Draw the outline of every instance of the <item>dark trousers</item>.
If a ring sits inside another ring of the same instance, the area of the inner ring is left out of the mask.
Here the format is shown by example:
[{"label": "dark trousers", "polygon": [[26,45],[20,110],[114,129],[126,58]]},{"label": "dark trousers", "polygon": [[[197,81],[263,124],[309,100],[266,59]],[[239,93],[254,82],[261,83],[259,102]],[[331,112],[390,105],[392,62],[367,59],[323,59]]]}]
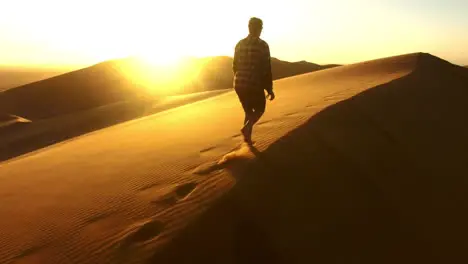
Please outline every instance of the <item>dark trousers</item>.
[{"label": "dark trousers", "polygon": [[263,114],[265,110],[266,103],[266,99],[264,91],[259,89],[241,89],[235,88],[236,92],[244,110],[245,114],[244,124],[244,128],[251,130],[254,124],[260,119]]}]

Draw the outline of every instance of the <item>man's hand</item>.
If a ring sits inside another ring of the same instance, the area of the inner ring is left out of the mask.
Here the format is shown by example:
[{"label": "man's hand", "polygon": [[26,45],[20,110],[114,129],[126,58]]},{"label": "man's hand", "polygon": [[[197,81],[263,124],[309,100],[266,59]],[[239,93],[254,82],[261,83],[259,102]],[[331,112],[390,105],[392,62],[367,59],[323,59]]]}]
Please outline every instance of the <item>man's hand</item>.
[{"label": "man's hand", "polygon": [[274,100],[275,99],[275,95],[273,91],[269,92],[268,91],[267,99],[268,97],[270,101]]}]

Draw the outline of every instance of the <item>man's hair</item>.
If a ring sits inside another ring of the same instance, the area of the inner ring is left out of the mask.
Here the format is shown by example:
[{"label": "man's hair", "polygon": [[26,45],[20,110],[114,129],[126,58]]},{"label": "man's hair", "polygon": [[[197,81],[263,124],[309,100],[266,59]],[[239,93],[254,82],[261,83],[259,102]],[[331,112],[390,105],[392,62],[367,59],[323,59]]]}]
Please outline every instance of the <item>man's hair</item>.
[{"label": "man's hair", "polygon": [[263,21],[260,19],[256,17],[251,17],[249,21],[249,31],[251,32],[255,32],[261,30],[263,26]]}]

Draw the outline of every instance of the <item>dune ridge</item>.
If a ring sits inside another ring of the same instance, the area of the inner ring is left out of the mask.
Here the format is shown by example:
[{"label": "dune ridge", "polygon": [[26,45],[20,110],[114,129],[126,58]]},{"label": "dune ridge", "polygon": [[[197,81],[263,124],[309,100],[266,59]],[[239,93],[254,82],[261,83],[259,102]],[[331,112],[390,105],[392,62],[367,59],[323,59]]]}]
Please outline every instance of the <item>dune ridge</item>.
[{"label": "dune ridge", "polygon": [[34,69],[26,68],[10,67],[0,66],[0,92],[9,89],[30,83],[42,80],[56,76],[63,73],[67,71],[65,70],[58,69],[54,70]]},{"label": "dune ridge", "polygon": [[466,137],[467,128],[461,121],[466,111],[466,71],[433,56],[418,53],[343,66],[275,81],[278,100],[268,105],[267,112],[255,129],[256,148],[237,148],[240,140],[239,127],[243,118],[236,95],[231,92],[203,101],[129,122],[17,159],[0,163],[0,196],[4,202],[0,214],[10,216],[0,219],[0,259],[10,262],[65,263],[245,263],[304,263],[317,262],[385,263],[425,261],[430,263],[462,257],[464,238],[466,234],[464,209],[466,184],[460,176],[467,169],[464,151],[468,144]]}]

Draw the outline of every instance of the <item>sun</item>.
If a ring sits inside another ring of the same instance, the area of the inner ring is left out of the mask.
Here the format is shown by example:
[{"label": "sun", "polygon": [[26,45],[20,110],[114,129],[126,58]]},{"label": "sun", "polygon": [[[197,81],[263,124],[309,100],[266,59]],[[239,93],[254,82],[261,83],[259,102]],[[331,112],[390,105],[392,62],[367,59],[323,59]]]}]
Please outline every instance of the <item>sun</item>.
[{"label": "sun", "polygon": [[123,64],[121,69],[133,83],[137,84],[147,95],[159,97],[178,93],[192,86],[198,80],[200,72],[203,66],[202,62],[190,56],[184,56],[180,53],[167,49],[165,53],[161,52],[157,49],[140,52],[131,57],[136,59]]},{"label": "sun", "polygon": [[183,56],[179,54],[177,54],[173,52],[169,52],[163,53],[164,52],[147,51],[143,51],[145,52],[140,52],[137,54],[137,58],[138,58],[144,62],[152,66],[159,67],[174,67],[178,65],[183,58]]},{"label": "sun", "polygon": [[184,56],[183,52],[177,45],[170,42],[158,40],[153,37],[148,37],[147,39],[143,39],[139,44],[134,51],[137,57],[148,64],[158,68],[169,67],[176,67],[180,62]]}]

